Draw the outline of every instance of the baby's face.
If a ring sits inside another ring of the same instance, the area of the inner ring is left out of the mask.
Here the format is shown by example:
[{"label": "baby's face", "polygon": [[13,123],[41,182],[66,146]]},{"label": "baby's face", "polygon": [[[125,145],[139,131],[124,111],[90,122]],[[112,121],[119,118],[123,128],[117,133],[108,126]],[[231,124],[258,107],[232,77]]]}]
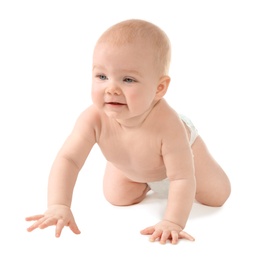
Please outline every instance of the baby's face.
[{"label": "baby's face", "polygon": [[92,95],[93,103],[99,108],[103,110],[110,117],[120,120],[126,120],[140,116],[149,110],[157,100],[155,100],[157,87],[159,82],[160,76],[156,70],[154,59],[153,49],[141,42],[124,44],[125,45],[116,46],[110,43],[102,42],[103,43],[98,43],[94,51],[93,58],[92,85]]}]

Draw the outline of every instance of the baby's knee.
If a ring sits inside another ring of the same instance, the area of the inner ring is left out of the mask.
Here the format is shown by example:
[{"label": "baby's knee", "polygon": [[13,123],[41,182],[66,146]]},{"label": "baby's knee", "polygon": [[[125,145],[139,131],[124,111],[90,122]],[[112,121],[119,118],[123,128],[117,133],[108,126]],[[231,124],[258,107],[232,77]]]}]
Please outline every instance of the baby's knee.
[{"label": "baby's knee", "polygon": [[229,181],[224,188],[223,186],[223,189],[218,193],[220,193],[219,196],[218,206],[221,207],[219,206],[223,206],[230,196],[231,192],[231,186]]},{"label": "baby's knee", "polygon": [[116,192],[117,191],[109,192],[104,192],[104,195],[107,201],[113,205],[116,206],[128,206],[136,204],[142,201],[150,189],[147,184],[143,189],[128,190],[128,189],[123,190]]},{"label": "baby's knee", "polygon": [[117,196],[113,195],[113,196],[107,194],[103,194],[105,195],[105,199],[111,204],[115,206],[128,206],[133,204],[134,203],[130,203],[132,202],[124,198]]},{"label": "baby's knee", "polygon": [[224,187],[222,184],[222,187],[216,190],[216,189],[207,190],[201,191],[196,193],[196,197],[195,197],[198,202],[204,205],[205,205],[213,207],[220,207],[224,205],[230,196],[231,192],[231,186],[229,182],[227,182]]},{"label": "baby's knee", "polygon": [[106,200],[111,204],[115,206],[128,206],[136,204],[140,202],[142,200],[139,200],[135,198],[131,198],[124,196],[125,197],[117,196],[105,196]]}]

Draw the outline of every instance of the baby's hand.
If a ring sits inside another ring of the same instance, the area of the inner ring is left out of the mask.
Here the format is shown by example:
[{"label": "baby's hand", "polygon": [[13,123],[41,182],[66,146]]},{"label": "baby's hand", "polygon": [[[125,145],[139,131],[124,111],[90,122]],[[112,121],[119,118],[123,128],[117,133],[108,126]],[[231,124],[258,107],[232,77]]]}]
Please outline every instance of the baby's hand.
[{"label": "baby's hand", "polygon": [[60,237],[62,229],[65,227],[63,226],[69,226],[72,231],[76,234],[80,234],[80,231],[77,226],[72,213],[69,207],[62,205],[51,205],[43,215],[38,215],[27,217],[26,217],[25,221],[37,221],[26,230],[30,232],[37,228],[43,229],[53,225],[56,225],[56,234],[55,232],[56,237]]},{"label": "baby's hand", "polygon": [[158,239],[159,240],[161,244],[165,244],[168,239],[170,239],[172,243],[173,244],[177,244],[178,240],[183,238],[192,241],[196,240],[190,235],[184,231],[182,229],[180,226],[170,221],[166,220],[163,220],[153,226],[148,227],[141,231],[141,234],[146,235],[151,235],[150,237],[150,241],[153,242],[157,240]]}]

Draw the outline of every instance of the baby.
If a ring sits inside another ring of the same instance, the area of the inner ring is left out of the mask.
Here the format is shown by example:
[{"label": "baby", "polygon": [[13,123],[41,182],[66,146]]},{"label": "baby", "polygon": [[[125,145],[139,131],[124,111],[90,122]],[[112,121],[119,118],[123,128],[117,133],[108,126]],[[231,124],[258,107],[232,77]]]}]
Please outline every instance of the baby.
[{"label": "baby", "polygon": [[56,237],[60,236],[63,228],[68,225],[75,234],[80,233],[71,210],[72,196],[77,177],[94,144],[98,144],[107,162],[105,171],[103,188],[105,198],[114,205],[121,206],[136,204],[142,201],[151,189],[157,192],[166,191],[168,195],[166,208],[162,219],[158,223],[142,230],[141,234],[150,236],[150,241],[159,240],[163,245],[168,239],[175,245],[180,238],[195,240],[192,236],[184,231],[194,200],[202,204],[214,207],[222,206],[229,197],[231,190],[229,179],[221,167],[210,154],[205,144],[190,120],[176,112],[167,102],[164,98],[170,83],[169,71],[171,52],[170,42],[166,34],[154,24],[143,20],[131,19],[116,24],[104,32],[96,43],[93,54],[92,85],[92,96],[93,104],[83,111],[77,120],[73,130],[58,153],[50,172],[48,186],[48,207],[44,214],[27,217],[26,221],[35,221],[27,230],[32,231],[37,228],[42,229],[52,225],[56,225]]}]

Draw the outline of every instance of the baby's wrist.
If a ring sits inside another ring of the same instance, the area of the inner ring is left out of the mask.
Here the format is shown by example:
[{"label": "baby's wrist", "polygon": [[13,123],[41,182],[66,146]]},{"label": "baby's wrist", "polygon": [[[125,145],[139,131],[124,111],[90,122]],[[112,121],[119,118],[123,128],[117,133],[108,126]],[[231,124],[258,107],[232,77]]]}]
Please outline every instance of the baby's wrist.
[{"label": "baby's wrist", "polygon": [[181,231],[185,228],[184,227],[177,223],[168,219],[163,219],[163,221],[165,221],[170,222],[170,223],[175,225],[178,230]]},{"label": "baby's wrist", "polygon": [[65,207],[69,209],[70,209],[70,206],[65,204],[59,203],[51,203],[53,204],[48,204],[48,208],[57,207]]}]

